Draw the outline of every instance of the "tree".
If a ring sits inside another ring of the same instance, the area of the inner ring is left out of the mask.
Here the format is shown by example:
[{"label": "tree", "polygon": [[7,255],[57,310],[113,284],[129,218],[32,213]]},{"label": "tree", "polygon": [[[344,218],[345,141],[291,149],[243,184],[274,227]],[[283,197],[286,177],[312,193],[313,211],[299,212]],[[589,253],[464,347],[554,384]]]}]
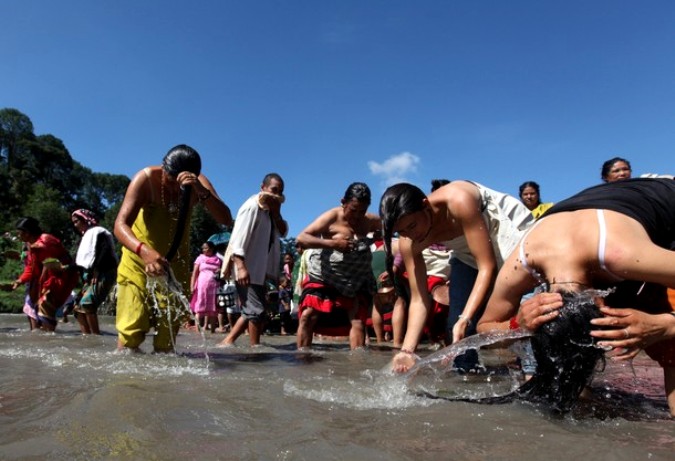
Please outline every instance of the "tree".
[{"label": "tree", "polygon": [[205,210],[203,206],[200,205],[193,208],[190,231],[190,253],[193,259],[199,255],[201,246],[210,236],[216,233],[222,232],[225,229]]},{"label": "tree", "polygon": [[33,136],[33,125],[29,117],[25,115],[16,109],[10,108],[0,110],[0,157],[5,159],[7,170],[11,171],[17,151],[19,147],[19,141],[23,139],[31,139]]}]

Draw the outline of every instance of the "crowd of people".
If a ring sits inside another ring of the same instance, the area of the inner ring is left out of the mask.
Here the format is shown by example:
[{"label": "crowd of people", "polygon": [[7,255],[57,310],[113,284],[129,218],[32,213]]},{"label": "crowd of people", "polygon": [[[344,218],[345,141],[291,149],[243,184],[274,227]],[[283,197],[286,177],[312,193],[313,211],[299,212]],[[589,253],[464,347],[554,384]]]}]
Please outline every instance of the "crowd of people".
[{"label": "crowd of people", "polygon": [[[534,340],[536,360],[544,365],[547,352],[573,349],[564,328],[552,328],[567,318],[568,295],[591,289],[613,289],[611,296],[590,303],[591,315],[585,318],[587,340],[617,360],[632,359],[642,349],[662,366],[670,414],[675,415],[675,182],[671,178],[631,178],[631,163],[618,156],[602,164],[601,183],[556,204],[543,202],[539,184],[529,180],[520,185],[518,198],[469,180],[433,180],[430,194],[411,184],[401,183],[389,187],[380,199],[378,215],[367,212],[372,200],[370,188],[362,182],[350,183],[337,206],[322,213],[297,235],[297,261],[292,253],[281,256],[280,241],[289,230],[280,210],[285,200],[283,179],[276,172],[265,175],[258,190],[240,206],[235,218],[202,171],[200,155],[188,145],[178,145],[166,153],[161,165],[144,168],[132,178],[112,231],[122,246],[121,259],[115,253],[112,233],[98,225],[97,217],[85,208],[72,212],[71,221],[83,238],[74,261],[57,238],[43,232],[35,218],[20,219],[15,228],[26,247],[24,270],[11,287],[27,286],[24,309],[32,329],[56,330],[56,312],[77,286],[74,312],[83,334],[100,334],[96,311],[113,286],[117,285],[116,324],[119,350],[139,351],[147,333],[154,328],[154,352],[175,351],[175,339],[186,318],[181,296],[190,294],[189,307],[198,330],[228,333],[218,346],[231,346],[246,332],[251,346],[259,345],[272,317],[278,319],[280,334],[296,334],[297,349],[311,348],[316,334],[347,337],[352,350],[366,346],[372,330],[378,343],[391,342],[393,372],[407,372],[419,358],[416,352],[422,341],[448,346],[476,333],[522,328],[537,332],[549,332],[544,346]],[[192,209],[199,203],[222,225],[234,227],[223,255],[211,241],[204,242],[197,260],[189,262],[189,228]],[[470,350],[454,359],[453,366],[460,373],[481,372],[478,352]],[[577,380],[576,387],[583,388],[597,359],[596,355]],[[156,294],[150,280],[166,279],[168,289]]]}]

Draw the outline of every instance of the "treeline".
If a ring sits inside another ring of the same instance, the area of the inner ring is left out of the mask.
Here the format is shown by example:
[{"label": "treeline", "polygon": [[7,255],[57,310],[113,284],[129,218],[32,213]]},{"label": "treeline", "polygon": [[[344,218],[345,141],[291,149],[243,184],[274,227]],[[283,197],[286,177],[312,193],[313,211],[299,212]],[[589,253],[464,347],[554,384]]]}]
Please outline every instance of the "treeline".
[{"label": "treeline", "polygon": [[[58,236],[74,256],[80,237],[71,224],[70,214],[76,209],[85,208],[95,212],[100,218],[100,224],[112,231],[115,219],[130,180],[127,176],[92,171],[73,158],[61,139],[51,134],[35,134],[32,122],[28,116],[13,108],[0,109],[0,193],[0,231],[3,236],[0,240],[0,283],[7,283],[15,279],[21,271],[21,263],[8,256],[21,247],[21,243],[16,239],[15,225],[18,219],[25,216],[31,216],[39,220],[44,231]],[[189,241],[196,257],[200,246],[209,236],[222,230],[219,225],[199,206],[194,211]],[[16,306],[18,293],[10,294],[4,291],[0,296],[0,312],[20,311],[22,304]],[[163,153],[157,153],[154,164],[160,164]]]}]

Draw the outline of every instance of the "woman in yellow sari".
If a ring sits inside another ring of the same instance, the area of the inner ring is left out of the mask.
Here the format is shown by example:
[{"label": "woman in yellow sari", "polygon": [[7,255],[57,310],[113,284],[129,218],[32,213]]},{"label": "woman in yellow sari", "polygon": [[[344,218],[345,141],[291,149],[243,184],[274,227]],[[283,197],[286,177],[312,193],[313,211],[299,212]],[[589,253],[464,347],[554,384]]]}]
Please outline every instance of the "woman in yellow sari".
[{"label": "woman in yellow sari", "polygon": [[201,174],[201,158],[195,150],[185,145],[178,145],[170,150],[164,158],[161,166],[152,166],[144,168],[135,175],[129,186],[114,225],[114,234],[123,246],[122,256],[118,270],[117,312],[116,325],[118,332],[118,349],[138,350],[150,328],[154,327],[157,333],[153,343],[155,352],[168,352],[173,350],[173,339],[177,333],[181,320],[180,312],[168,312],[169,315],[155,315],[153,308],[157,300],[159,309],[166,309],[171,303],[169,299],[159,296],[154,299],[147,287],[148,277],[166,276],[179,282],[183,291],[189,290],[189,272],[191,260],[189,253],[189,227],[191,211],[195,204],[201,202],[218,223],[231,226],[232,220],[230,209],[219,197],[207,177]]}]

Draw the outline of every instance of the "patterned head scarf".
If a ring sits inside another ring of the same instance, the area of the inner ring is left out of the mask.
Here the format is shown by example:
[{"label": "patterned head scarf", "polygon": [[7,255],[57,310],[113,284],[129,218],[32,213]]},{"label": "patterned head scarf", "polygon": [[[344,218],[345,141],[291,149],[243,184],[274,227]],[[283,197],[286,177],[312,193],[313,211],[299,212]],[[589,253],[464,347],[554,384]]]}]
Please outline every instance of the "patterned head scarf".
[{"label": "patterned head scarf", "polygon": [[75,216],[84,221],[90,227],[95,226],[99,223],[95,215],[92,211],[85,209],[79,209],[74,211],[71,216]]}]

